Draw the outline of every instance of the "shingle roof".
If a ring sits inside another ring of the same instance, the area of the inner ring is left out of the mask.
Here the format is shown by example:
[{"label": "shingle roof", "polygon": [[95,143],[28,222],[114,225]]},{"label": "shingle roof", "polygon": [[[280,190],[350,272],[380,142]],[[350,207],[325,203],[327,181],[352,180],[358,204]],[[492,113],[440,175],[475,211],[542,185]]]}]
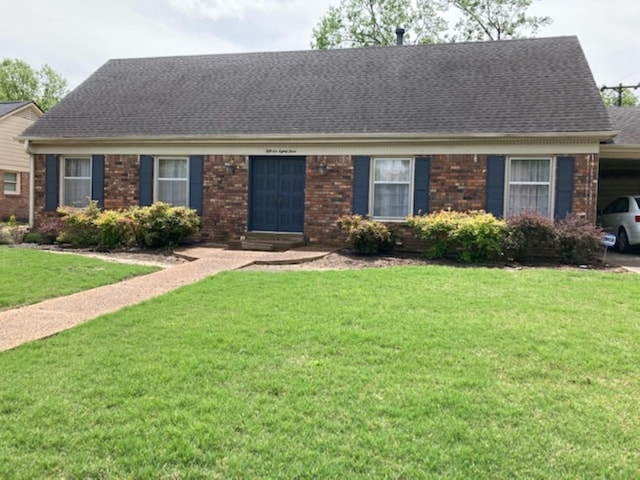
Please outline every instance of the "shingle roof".
[{"label": "shingle roof", "polygon": [[132,137],[321,134],[360,134],[393,133],[438,134],[580,132],[606,131],[612,128],[577,37],[413,46],[237,54],[110,60],[25,132],[25,137]]},{"label": "shingle roof", "polygon": [[609,107],[608,110],[614,130],[619,130],[620,133],[613,139],[615,145],[640,145],[640,107]]},{"label": "shingle roof", "polygon": [[4,101],[0,103],[0,118],[32,102],[28,101]]}]

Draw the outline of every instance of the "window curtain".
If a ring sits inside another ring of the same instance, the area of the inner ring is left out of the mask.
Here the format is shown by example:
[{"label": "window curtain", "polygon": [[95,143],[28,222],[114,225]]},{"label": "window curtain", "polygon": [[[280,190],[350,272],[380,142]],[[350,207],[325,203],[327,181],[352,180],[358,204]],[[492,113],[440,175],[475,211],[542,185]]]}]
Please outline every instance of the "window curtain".
[{"label": "window curtain", "polygon": [[510,167],[509,215],[515,215],[526,212],[531,213],[538,213],[545,216],[550,216],[550,178],[551,168],[550,161],[546,159],[538,160],[512,160]]}]

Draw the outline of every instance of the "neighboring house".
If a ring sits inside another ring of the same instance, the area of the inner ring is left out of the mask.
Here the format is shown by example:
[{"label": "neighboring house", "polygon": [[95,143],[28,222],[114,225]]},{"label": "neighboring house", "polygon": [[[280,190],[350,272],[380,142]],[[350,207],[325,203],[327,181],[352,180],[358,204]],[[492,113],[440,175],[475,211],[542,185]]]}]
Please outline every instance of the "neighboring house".
[{"label": "neighboring house", "polygon": [[502,218],[523,211],[537,211],[551,218],[563,218],[570,212],[595,221],[600,143],[611,139],[615,134],[579,42],[575,36],[543,39],[371,48],[110,60],[20,136],[35,159],[35,222],[54,214],[58,206],[84,206],[90,197],[109,210],[161,201],[194,207],[202,216],[204,241],[235,243],[258,232],[295,233],[314,243],[335,244],[340,237],[336,224],[337,217],[353,212],[401,224],[407,215],[449,208],[459,210],[484,209]]},{"label": "neighboring house", "polygon": [[614,130],[619,132],[612,142],[601,146],[600,177],[598,195],[598,210],[604,209],[608,204],[619,196],[640,194],[640,107],[609,107],[608,110]]},{"label": "neighboring house", "polygon": [[0,102],[0,182],[0,220],[6,220],[12,215],[21,220],[26,220],[29,215],[29,183],[30,157],[24,150],[24,146],[16,139],[24,130],[44,113],[31,101],[12,101],[10,102]]}]

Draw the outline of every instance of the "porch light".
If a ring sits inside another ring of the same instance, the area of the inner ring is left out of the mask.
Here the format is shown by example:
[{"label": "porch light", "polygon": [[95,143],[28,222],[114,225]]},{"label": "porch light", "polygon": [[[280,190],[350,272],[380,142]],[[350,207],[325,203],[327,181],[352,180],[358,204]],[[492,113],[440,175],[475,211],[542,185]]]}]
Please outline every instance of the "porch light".
[{"label": "porch light", "polygon": [[327,164],[324,160],[321,160],[320,164],[319,162],[318,168],[319,174],[323,176],[326,175],[328,170],[329,170],[329,166]]},{"label": "porch light", "polygon": [[225,170],[227,175],[231,175],[234,173],[235,169],[235,165],[233,161],[231,161],[225,163]]}]

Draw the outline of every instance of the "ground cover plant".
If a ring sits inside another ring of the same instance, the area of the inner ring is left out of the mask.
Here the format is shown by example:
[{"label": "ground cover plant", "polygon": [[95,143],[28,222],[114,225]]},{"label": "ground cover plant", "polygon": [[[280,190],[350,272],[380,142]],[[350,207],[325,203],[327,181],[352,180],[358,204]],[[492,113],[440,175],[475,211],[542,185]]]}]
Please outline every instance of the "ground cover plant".
[{"label": "ground cover plant", "polygon": [[6,309],[38,302],[50,298],[65,295],[116,282],[135,276],[158,270],[154,267],[107,262],[98,259],[72,255],[65,255],[31,249],[0,246],[0,311]]},{"label": "ground cover plant", "polygon": [[639,478],[640,469],[640,333],[637,323],[639,276],[576,270],[454,268],[429,266],[328,272],[228,272],[53,336],[0,354],[0,478],[602,478]]}]

